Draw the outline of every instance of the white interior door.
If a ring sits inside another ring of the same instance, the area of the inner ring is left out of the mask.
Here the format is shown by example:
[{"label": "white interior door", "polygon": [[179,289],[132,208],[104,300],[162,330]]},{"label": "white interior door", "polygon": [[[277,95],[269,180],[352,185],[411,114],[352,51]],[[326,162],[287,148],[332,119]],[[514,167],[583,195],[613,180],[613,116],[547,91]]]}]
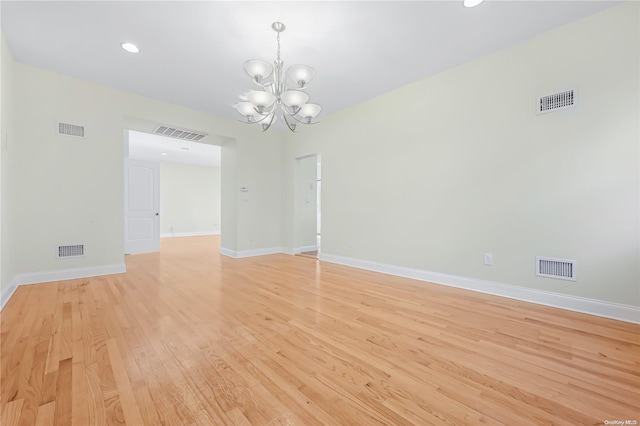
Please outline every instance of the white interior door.
[{"label": "white interior door", "polygon": [[159,201],[160,194],[159,185],[159,163],[130,159],[126,158],[125,163],[125,254],[149,252],[156,252],[160,250],[160,238]]}]

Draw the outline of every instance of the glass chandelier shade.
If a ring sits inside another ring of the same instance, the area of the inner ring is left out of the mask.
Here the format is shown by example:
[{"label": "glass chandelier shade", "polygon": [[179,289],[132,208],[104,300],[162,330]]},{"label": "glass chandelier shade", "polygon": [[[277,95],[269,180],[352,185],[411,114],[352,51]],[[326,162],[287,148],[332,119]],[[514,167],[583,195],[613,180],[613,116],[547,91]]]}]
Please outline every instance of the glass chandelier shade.
[{"label": "glass chandelier shade", "polygon": [[319,114],[321,110],[321,106],[316,104],[304,104],[297,113],[308,123]]},{"label": "glass chandelier shade", "polygon": [[265,79],[269,77],[273,71],[273,67],[266,62],[258,60],[250,60],[244,63],[244,69],[250,77],[258,83]]},{"label": "glass chandelier shade", "polygon": [[247,101],[237,103],[234,107],[243,117],[242,122],[249,124],[258,124],[262,131],[268,130],[280,117],[291,131],[295,131],[298,123],[305,124],[317,124],[311,121],[321,112],[321,107],[316,104],[308,104],[309,95],[303,91],[316,74],[311,67],[304,65],[293,65],[285,72],[283,66],[284,64],[280,57],[280,34],[285,28],[284,24],[276,22],[272,24],[272,28],[277,34],[277,57],[273,65],[261,60],[249,60],[244,63],[245,73],[262,89],[250,91],[247,95]]},{"label": "glass chandelier shade", "polygon": [[259,114],[254,108],[253,104],[250,102],[241,102],[234,105],[234,107],[240,114],[244,116],[250,121],[255,122],[255,117]]},{"label": "glass chandelier shade", "polygon": [[281,94],[281,99],[284,104],[297,112],[308,100],[309,96],[305,93],[301,91],[293,90],[289,90]]},{"label": "glass chandelier shade", "polygon": [[248,95],[248,101],[256,107],[258,113],[262,113],[264,109],[269,107],[274,104],[276,100],[276,96],[269,92],[263,91],[251,91]]},{"label": "glass chandelier shade", "polygon": [[301,89],[305,87],[313,78],[315,74],[313,69],[305,65],[294,65],[288,69],[287,74],[289,78],[295,85],[295,87]]}]

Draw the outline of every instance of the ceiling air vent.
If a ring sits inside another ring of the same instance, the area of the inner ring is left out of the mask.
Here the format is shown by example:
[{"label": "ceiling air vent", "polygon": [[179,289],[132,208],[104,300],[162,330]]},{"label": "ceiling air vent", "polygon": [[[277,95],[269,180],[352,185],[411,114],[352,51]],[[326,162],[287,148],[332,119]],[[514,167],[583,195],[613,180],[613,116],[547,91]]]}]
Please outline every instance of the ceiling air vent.
[{"label": "ceiling air vent", "polygon": [[195,141],[199,141],[208,135],[204,133],[186,129],[182,129],[175,127],[164,125],[160,125],[155,129],[154,133],[160,135],[186,140]]},{"label": "ceiling air vent", "polygon": [[540,114],[570,108],[575,106],[576,102],[576,95],[574,89],[540,97],[538,101],[538,108],[537,112]]},{"label": "ceiling air vent", "polygon": [[84,244],[78,245],[61,245],[57,247],[57,258],[77,257],[84,256]]},{"label": "ceiling air vent", "polygon": [[77,125],[59,122],[58,125],[58,134],[61,135],[78,137],[85,138],[85,131],[84,126]]},{"label": "ceiling air vent", "polygon": [[543,257],[536,257],[536,276],[559,279],[576,281],[577,277],[577,260],[572,260]]}]

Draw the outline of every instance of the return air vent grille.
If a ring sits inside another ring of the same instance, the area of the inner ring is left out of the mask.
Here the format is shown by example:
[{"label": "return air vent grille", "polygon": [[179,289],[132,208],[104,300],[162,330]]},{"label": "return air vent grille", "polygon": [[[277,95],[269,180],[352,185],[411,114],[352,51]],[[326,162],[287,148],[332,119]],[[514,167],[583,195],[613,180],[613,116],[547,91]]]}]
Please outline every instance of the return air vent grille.
[{"label": "return air vent grille", "polygon": [[536,275],[538,276],[559,279],[576,281],[577,277],[577,261],[575,260],[560,259],[544,257],[536,257]]},{"label": "return air vent grille", "polygon": [[84,126],[77,125],[59,122],[58,125],[58,134],[61,135],[78,137],[85,138],[85,130]]},{"label": "return air vent grille", "polygon": [[550,112],[574,107],[576,103],[576,96],[574,90],[569,90],[554,94],[540,97],[538,101],[538,114]]},{"label": "return air vent grille", "polygon": [[84,245],[64,245],[58,246],[57,255],[58,258],[77,257],[84,256]]},{"label": "return air vent grille", "polygon": [[155,129],[154,133],[160,135],[176,138],[184,140],[197,141],[201,140],[207,136],[207,134],[191,130],[178,128],[164,125],[160,125]]}]

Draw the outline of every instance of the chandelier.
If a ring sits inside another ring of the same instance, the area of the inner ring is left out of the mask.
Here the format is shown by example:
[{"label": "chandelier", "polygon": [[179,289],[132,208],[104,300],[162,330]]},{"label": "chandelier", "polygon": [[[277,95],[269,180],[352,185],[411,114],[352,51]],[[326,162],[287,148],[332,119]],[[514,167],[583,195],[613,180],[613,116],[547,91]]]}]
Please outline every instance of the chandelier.
[{"label": "chandelier", "polygon": [[258,124],[264,132],[280,117],[291,131],[295,131],[298,123],[307,125],[318,123],[311,121],[321,112],[321,107],[316,104],[307,103],[309,98],[308,94],[302,91],[313,78],[315,73],[313,69],[305,65],[293,65],[284,72],[283,66],[284,64],[280,57],[280,33],[285,30],[285,25],[280,22],[274,22],[271,27],[277,34],[277,57],[273,66],[262,60],[250,60],[244,63],[244,70],[261,89],[250,91],[246,96],[247,101],[237,103],[234,107],[244,118],[241,122],[249,124]]}]

